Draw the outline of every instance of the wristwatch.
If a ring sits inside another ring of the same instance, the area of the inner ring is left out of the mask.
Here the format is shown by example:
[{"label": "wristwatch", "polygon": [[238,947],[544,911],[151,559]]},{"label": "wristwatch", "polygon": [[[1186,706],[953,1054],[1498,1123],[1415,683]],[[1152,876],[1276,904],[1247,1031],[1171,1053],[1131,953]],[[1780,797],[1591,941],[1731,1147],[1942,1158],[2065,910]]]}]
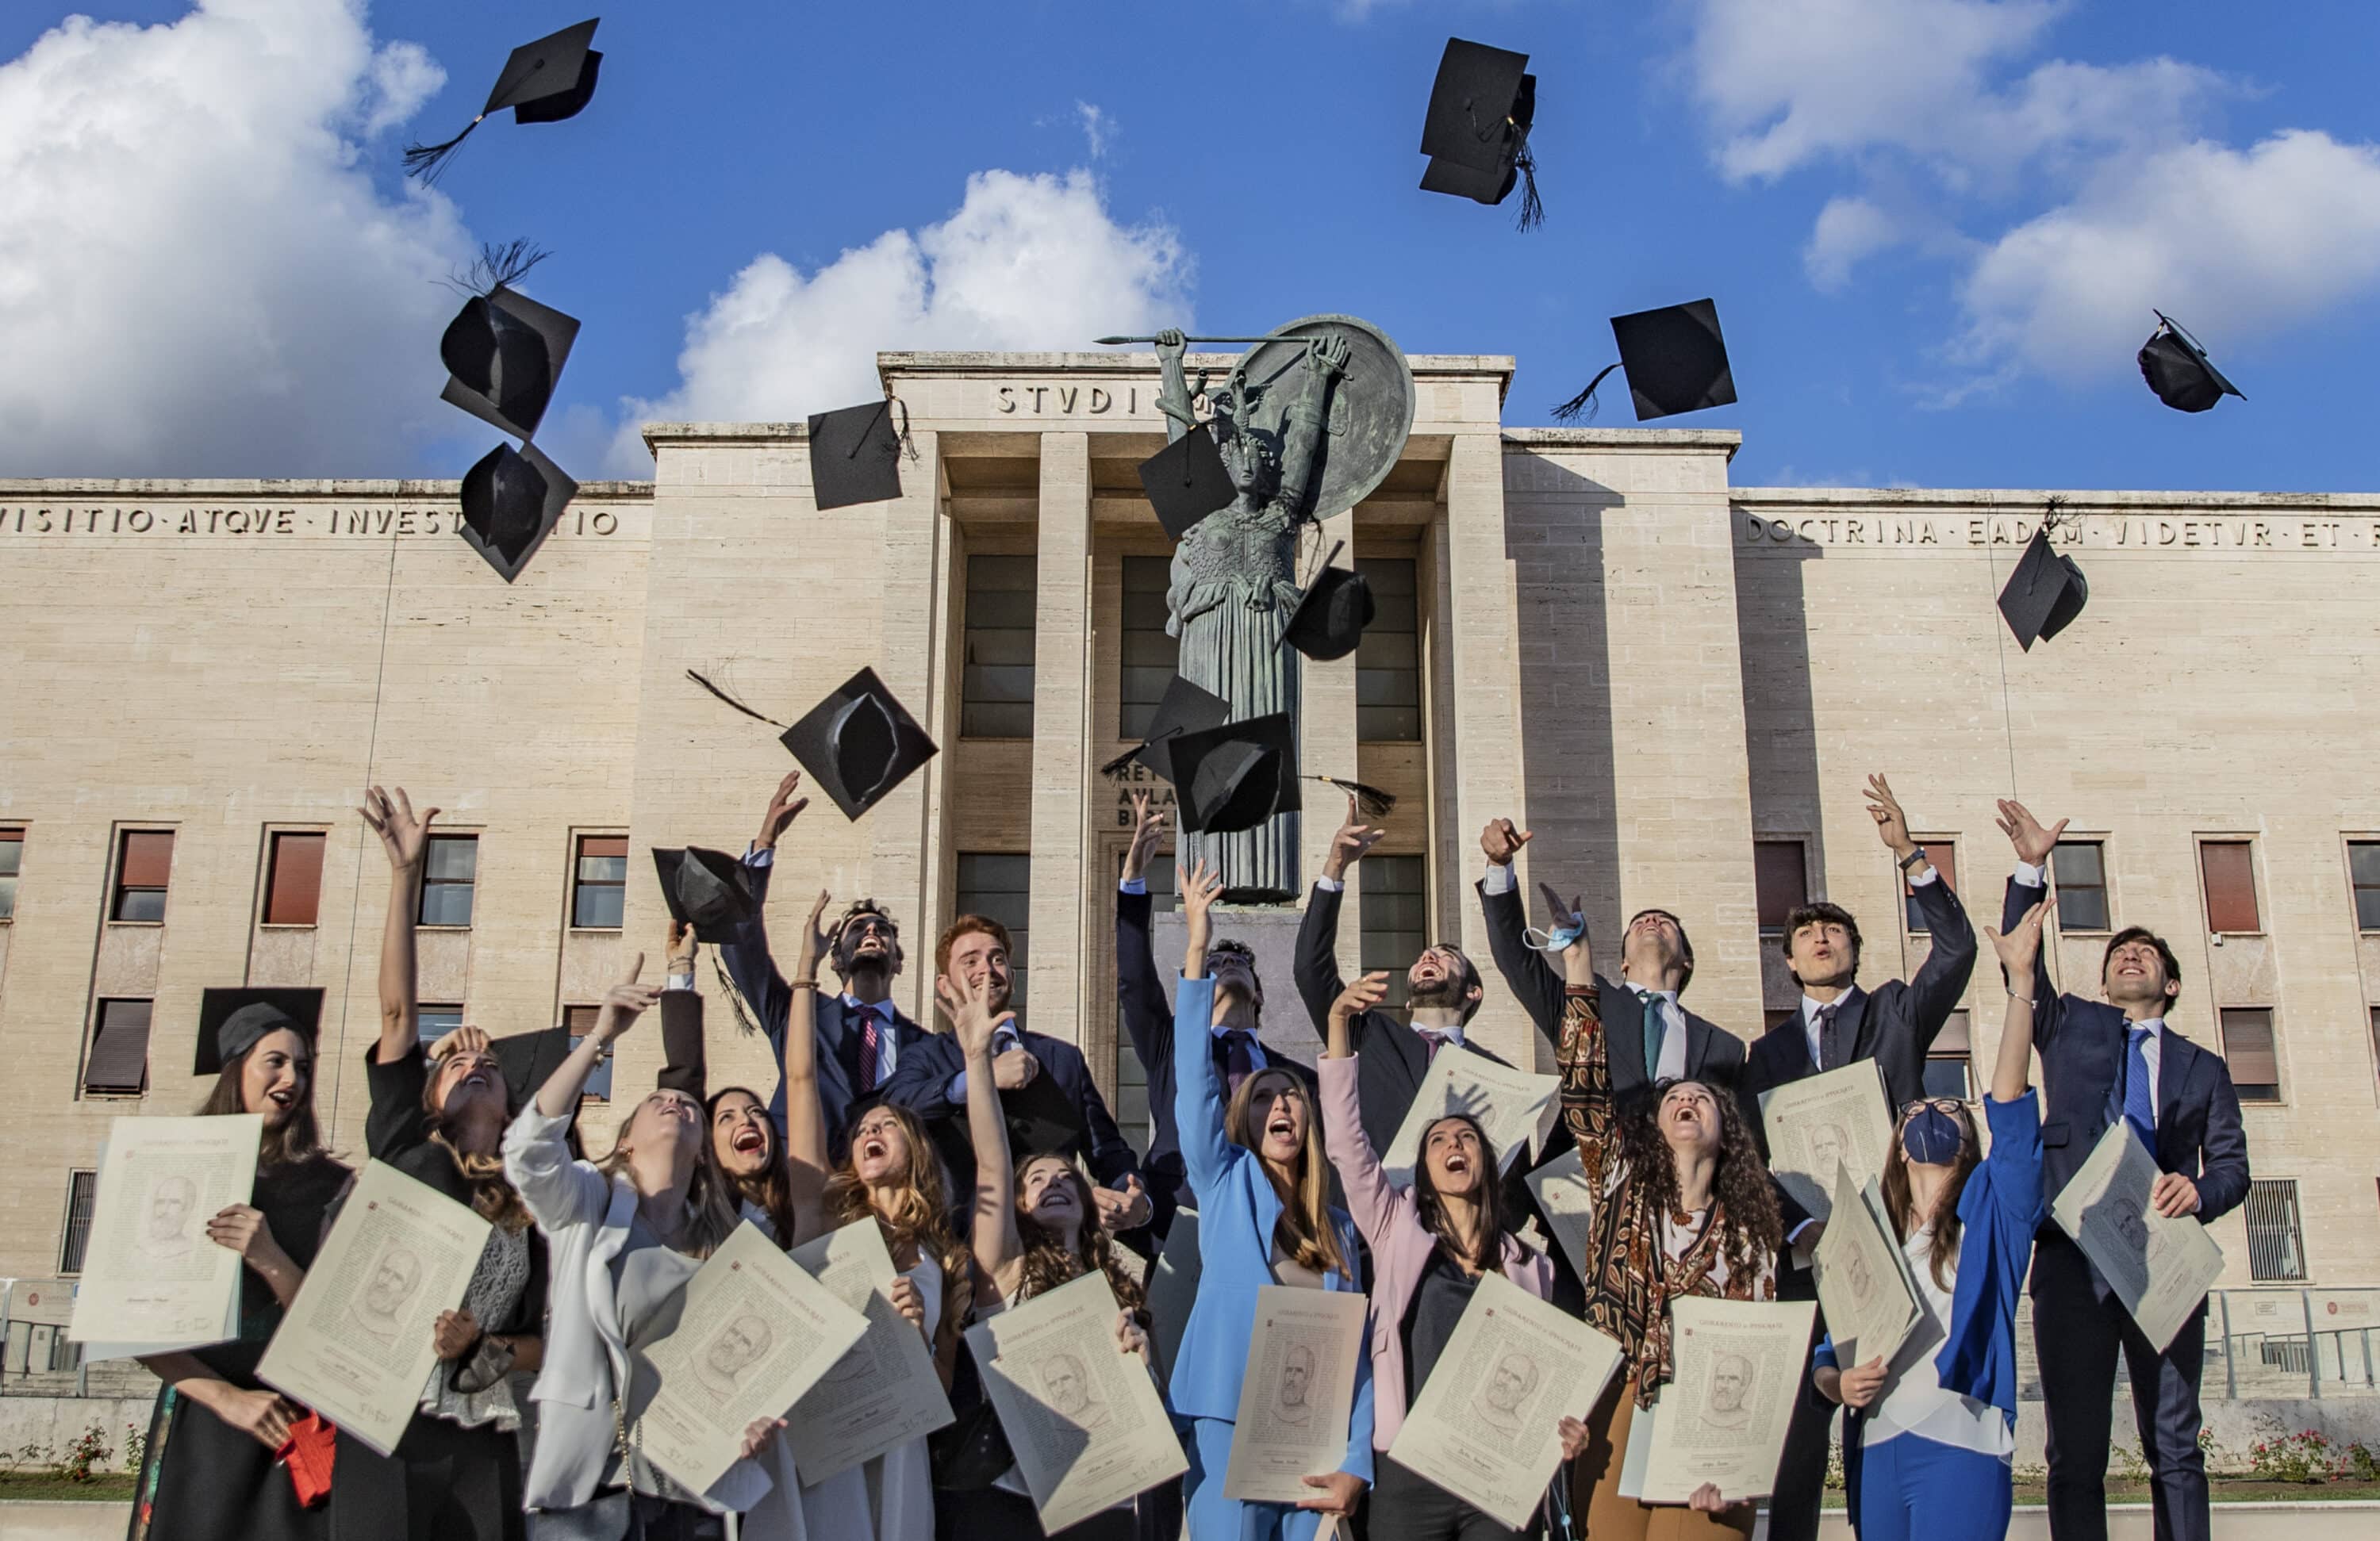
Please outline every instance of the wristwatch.
[{"label": "wristwatch", "polygon": [[1912,870],[1914,866],[1923,864],[1926,858],[1923,845],[1918,845],[1905,857],[1900,859],[1895,865],[1905,874]]}]

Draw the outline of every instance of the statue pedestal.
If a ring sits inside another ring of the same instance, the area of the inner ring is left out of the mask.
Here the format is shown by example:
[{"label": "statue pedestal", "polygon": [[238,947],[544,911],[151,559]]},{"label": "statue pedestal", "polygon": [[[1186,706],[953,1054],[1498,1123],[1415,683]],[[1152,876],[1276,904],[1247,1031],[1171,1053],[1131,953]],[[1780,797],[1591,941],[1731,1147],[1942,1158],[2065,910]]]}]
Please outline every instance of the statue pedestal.
[{"label": "statue pedestal", "polygon": [[[1255,953],[1265,1001],[1258,1035],[1264,1042],[1310,1067],[1321,1054],[1321,1027],[1312,1022],[1296,989],[1293,977],[1294,942],[1304,916],[1301,909],[1292,904],[1242,905],[1217,904],[1210,913],[1215,940],[1234,940],[1247,943]],[[1171,1001],[1186,939],[1186,919],[1179,910],[1153,916],[1153,948]]]}]

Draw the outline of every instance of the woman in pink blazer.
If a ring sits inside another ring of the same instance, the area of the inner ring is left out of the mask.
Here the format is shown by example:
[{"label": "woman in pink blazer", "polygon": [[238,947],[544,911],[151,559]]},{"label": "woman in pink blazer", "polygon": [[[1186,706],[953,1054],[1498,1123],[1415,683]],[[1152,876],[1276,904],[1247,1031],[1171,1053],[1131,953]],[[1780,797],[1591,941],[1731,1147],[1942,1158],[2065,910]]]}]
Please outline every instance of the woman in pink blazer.
[{"label": "woman in pink blazer", "polygon": [[[1357,1056],[1351,1052],[1350,1020],[1384,999],[1388,976],[1377,972],[1352,982],[1330,1007],[1325,1056],[1318,1069],[1326,1151],[1339,1174],[1348,1207],[1371,1252],[1373,1266],[1371,1334],[1376,1462],[1369,1533],[1375,1541],[1478,1541],[1524,1535],[1389,1459],[1386,1453],[1488,1268],[1499,1268],[1512,1283],[1543,1300],[1554,1280],[1549,1258],[1506,1232],[1499,1159],[1474,1118],[1457,1113],[1437,1120],[1423,1131],[1419,1161],[1409,1186],[1390,1183],[1363,1128],[1358,1099]],[[1587,1433],[1575,1420],[1563,1419],[1564,1453],[1574,1455]]]}]

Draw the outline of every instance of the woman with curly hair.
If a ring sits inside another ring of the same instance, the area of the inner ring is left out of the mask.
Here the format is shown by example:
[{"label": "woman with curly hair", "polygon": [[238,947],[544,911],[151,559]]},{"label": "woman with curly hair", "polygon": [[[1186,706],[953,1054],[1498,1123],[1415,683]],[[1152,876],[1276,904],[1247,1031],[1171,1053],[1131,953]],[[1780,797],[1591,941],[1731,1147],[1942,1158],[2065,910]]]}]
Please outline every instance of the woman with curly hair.
[{"label": "woman with curly hair", "polygon": [[488,1036],[476,1026],[460,1026],[426,1052],[419,1040],[415,922],[434,807],[417,816],[403,787],[389,791],[370,787],[361,815],[382,842],[392,873],[378,972],[382,1032],[364,1058],[370,1104],[365,1129],[367,1153],[478,1212],[493,1226],[459,1308],[442,1313],[431,1334],[438,1356],[413,1417],[394,1451],[384,1457],[341,1430],[331,1499],[333,1534],[342,1541],[387,1538],[517,1541],[525,1535],[517,1431],[522,1422],[507,1377],[540,1366],[548,1251],[519,1195],[504,1173],[499,1148],[516,1098]]},{"label": "woman with curly hair", "polygon": [[[962,1322],[974,1293],[974,1264],[952,1228],[940,1160],[923,1125],[908,1109],[886,1102],[857,1105],[838,1158],[831,1150],[815,1033],[819,962],[831,941],[819,926],[830,896],[821,890],[802,929],[802,944],[792,977],[783,1060],[794,1220],[799,1235],[780,1238],[791,1244],[872,1218],[900,1274],[892,1286],[893,1304],[926,1337],[945,1388],[950,1382]],[[868,1537],[875,1541],[931,1541],[935,1527],[931,1462],[922,1437],[801,1490],[803,1515],[813,1536]]]},{"label": "woman with curly hair", "polygon": [[1562,954],[1567,994],[1559,1058],[1563,1117],[1577,1144],[1585,1176],[1599,1196],[1590,1221],[1585,1320],[1621,1344],[1628,1356],[1614,1385],[1588,1420],[1584,1453],[1573,1465],[1577,1509],[1596,1541],[1676,1541],[1752,1534],[1755,1509],[1749,1498],[1730,1503],[1715,1484],[1702,1484],[1687,1507],[1646,1505],[1619,1493],[1622,1458],[1634,1412],[1649,1407],[1674,1370],[1670,1303],[1690,1295],[1744,1301],[1774,1301],[1781,1226],[1771,1180],[1730,1089],[1691,1080],[1661,1081],[1622,1108],[1615,1100],[1588,941],[1583,929]]}]

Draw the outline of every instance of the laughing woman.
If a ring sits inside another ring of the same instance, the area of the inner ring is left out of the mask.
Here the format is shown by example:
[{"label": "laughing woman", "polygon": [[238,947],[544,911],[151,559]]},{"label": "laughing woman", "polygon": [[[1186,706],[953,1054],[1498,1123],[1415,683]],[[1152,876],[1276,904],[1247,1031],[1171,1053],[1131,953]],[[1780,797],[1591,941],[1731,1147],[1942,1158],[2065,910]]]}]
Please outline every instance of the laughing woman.
[{"label": "laughing woman", "polygon": [[1587,1421],[1585,1451],[1573,1466],[1578,1508],[1595,1541],[1676,1541],[1751,1535],[1755,1510],[1748,1498],[1731,1501],[1713,1484],[1702,1484],[1687,1507],[1645,1505],[1619,1492],[1622,1458],[1634,1413],[1648,1407],[1674,1372],[1670,1304],[1687,1295],[1745,1301],[1774,1301],[1781,1226],[1768,1174],[1730,1090],[1690,1080],[1657,1083],[1644,1106],[1616,1106],[1589,946],[1584,931],[1561,954],[1567,986],[1559,1064],[1563,1114],[1598,1199],[1590,1220],[1585,1320],[1618,1341],[1628,1354],[1617,1381]]},{"label": "laughing woman", "polygon": [[328,1207],[351,1172],[322,1151],[313,1104],[312,1034],[274,1007],[253,1003],[230,1013],[216,1032],[220,1074],[200,1115],[261,1114],[263,1128],[251,1203],[225,1207],[206,1223],[208,1239],[242,1256],[239,1334],[235,1341],[189,1352],[144,1357],[143,1363],[165,1383],[153,1414],[128,1535],[187,1541],[316,1541],[328,1534],[324,1511],[299,1508],[289,1474],[273,1458],[302,1410],[262,1385],[254,1373],[264,1350],[317,1252]]},{"label": "laughing woman", "polygon": [[[1985,1113],[1993,1134],[1989,1158],[1982,1158],[1974,1122],[1962,1101],[1924,1098],[1902,1109],[1883,1185],[1886,1204],[1923,1299],[1925,1319],[1888,1366],[1880,1357],[1840,1370],[1830,1340],[1819,1345],[1814,1379],[1821,1394],[1853,1409],[1845,1438],[1849,1517],[1864,1541],[1902,1541],[1922,1532],[1934,1541],[1998,1541],[2010,1526],[2016,1401],[2014,1318],[2042,1209],[2040,1102],[2029,1085],[2034,1001],[2011,989]],[[2006,937],[1987,929],[2010,981],[2032,981],[2048,904],[2035,905]]]},{"label": "laughing woman", "polygon": [[392,1454],[383,1457],[342,1431],[331,1501],[333,1541],[516,1541],[525,1534],[517,1432],[521,1420],[507,1377],[540,1367],[547,1287],[546,1244],[503,1170],[499,1144],[514,1111],[513,1092],[485,1032],[459,1027],[436,1045],[435,1064],[419,1041],[415,920],[433,807],[417,818],[405,790],[369,789],[362,816],[381,839],[392,871],[379,970],[381,1035],[366,1056],[368,1154],[472,1209],[493,1226],[458,1309],[442,1313],[433,1334],[438,1358],[407,1431]]},{"label": "laughing woman", "polygon": [[1209,1045],[1217,999],[1253,1001],[1256,980],[1243,961],[1228,958],[1207,977],[1211,907],[1222,892],[1221,877],[1200,864],[1183,885],[1188,940],[1175,1008],[1177,1118],[1186,1172],[1200,1212],[1201,1278],[1173,1365],[1171,1389],[1174,1414],[1192,1422],[1190,1469],[1184,1480],[1190,1535],[1238,1537],[1240,1541],[1308,1541],[1325,1514],[1351,1514],[1373,1473],[1374,1395],[1370,1359],[1359,1359],[1345,1455],[1338,1470],[1304,1478],[1316,1492],[1295,1507],[1227,1498],[1224,1478],[1259,1289],[1273,1284],[1357,1292],[1355,1230],[1347,1214],[1330,1206],[1330,1170],[1305,1084],[1292,1072],[1272,1068],[1248,1075],[1227,1101]]},{"label": "laughing woman", "polygon": [[[1463,1112],[1439,1118],[1422,1129],[1419,1161],[1408,1185],[1390,1183],[1362,1124],[1351,1023],[1386,998],[1388,976],[1375,973],[1351,982],[1331,1005],[1319,1075],[1325,1145],[1374,1262],[1371,1349],[1375,1405],[1374,1448],[1378,1453],[1369,1533],[1375,1541],[1516,1541],[1523,1535],[1397,1463],[1386,1454],[1484,1277],[1492,1268],[1539,1300],[1548,1296],[1554,1277],[1550,1259],[1506,1232],[1499,1158],[1475,1119]],[[1575,1456],[1586,1435],[1583,1424],[1561,1419],[1565,1455]]]}]

